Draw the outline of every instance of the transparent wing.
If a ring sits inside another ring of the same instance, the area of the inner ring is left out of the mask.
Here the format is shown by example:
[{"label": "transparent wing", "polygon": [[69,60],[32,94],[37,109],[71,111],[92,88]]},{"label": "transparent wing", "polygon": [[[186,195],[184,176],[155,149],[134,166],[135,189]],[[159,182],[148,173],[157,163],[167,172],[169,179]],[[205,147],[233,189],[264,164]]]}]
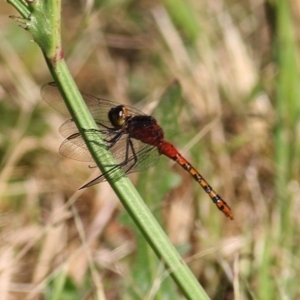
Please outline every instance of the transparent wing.
[{"label": "transparent wing", "polygon": [[[91,95],[85,93],[81,93],[81,94],[98,126],[106,126],[111,127],[111,124],[108,118],[108,113],[110,109],[121,104],[112,101],[95,97]],[[53,83],[48,83],[42,86],[41,91],[41,95],[44,100],[52,107],[66,116],[71,116],[66,106],[58,88],[55,83],[51,82]],[[130,106],[126,106],[127,109],[130,115],[134,116],[137,115],[145,115],[144,113]]]},{"label": "transparent wing", "polygon": [[78,133],[78,131],[77,127],[75,123],[72,119],[69,119],[62,124],[59,129],[60,132],[63,137],[67,138],[75,133]]},{"label": "transparent wing", "polygon": [[148,169],[152,167],[158,163],[159,159],[159,153],[156,147],[151,146],[143,143],[138,140],[131,139],[132,146],[128,146],[128,143],[126,139],[122,139],[122,144],[121,148],[118,141],[118,147],[112,148],[112,152],[119,164],[112,166],[110,170],[106,173],[101,174],[93,180],[81,187],[81,189],[84,188],[89,187],[107,180],[107,177],[113,178],[113,180],[118,180],[121,176],[119,172],[118,173],[119,168],[123,168],[124,173],[128,174],[130,173],[137,172]]},{"label": "transparent wing", "polygon": [[[64,122],[60,129],[61,134],[66,138],[61,145],[59,149],[60,154],[68,158],[80,161],[87,162],[92,162],[94,161],[85,142],[82,137],[80,133],[76,130],[77,128],[74,122],[71,119]],[[119,132],[106,130],[98,130],[100,131],[91,130],[87,131],[86,133],[90,142],[94,143],[99,140],[97,136],[101,131],[102,137],[105,140],[101,144],[97,142],[97,147],[101,147],[114,149],[119,147],[123,148],[123,139],[126,137],[121,135],[121,138],[116,141],[116,143],[111,142]]]},{"label": "transparent wing", "polygon": [[59,149],[60,154],[68,158],[70,158],[78,161],[89,162],[94,162],[94,161],[84,141],[81,136],[82,135],[78,135],[76,136],[75,136],[71,139],[66,139],[61,145]]},{"label": "transparent wing", "polygon": [[[129,140],[127,134],[123,134],[119,140],[115,144],[111,145],[110,141],[118,134],[118,130],[114,129],[108,118],[108,113],[110,109],[119,105],[118,103],[104,99],[97,98],[88,94],[82,93],[83,98],[87,105],[101,132],[106,143],[102,145],[97,145],[100,147],[105,147],[110,149],[118,163],[112,167],[107,173],[101,175],[82,187],[87,187],[106,180],[106,177],[110,177],[119,174],[118,169],[122,168],[125,173],[130,173],[144,170],[153,166],[159,161],[159,155],[157,148],[134,139]],[[87,162],[94,162],[92,157],[73,120],[69,119],[62,124],[60,128],[60,132],[66,139],[60,146],[60,153],[64,156],[75,160]],[[49,105],[66,116],[70,116],[69,112],[59,91],[55,83],[46,83],[41,90],[41,96]],[[142,115],[146,114],[130,106],[125,106],[131,116]],[[97,131],[91,131],[89,134],[91,142],[93,140],[93,135],[97,134]]]},{"label": "transparent wing", "polygon": [[[109,148],[117,162],[117,165],[122,167],[125,172],[135,172],[144,170],[154,165],[158,162],[159,158],[159,154],[156,147],[150,146],[152,145],[145,144],[138,140],[132,139],[128,140],[128,135],[124,134],[111,148],[106,144],[97,144],[98,147],[102,147]],[[59,151],[63,156],[76,160],[86,162],[92,162],[94,161],[91,155],[87,146],[79,133],[75,133],[67,138],[61,145]],[[92,143],[93,141],[93,136],[97,133],[93,132],[88,134],[91,138]]]}]

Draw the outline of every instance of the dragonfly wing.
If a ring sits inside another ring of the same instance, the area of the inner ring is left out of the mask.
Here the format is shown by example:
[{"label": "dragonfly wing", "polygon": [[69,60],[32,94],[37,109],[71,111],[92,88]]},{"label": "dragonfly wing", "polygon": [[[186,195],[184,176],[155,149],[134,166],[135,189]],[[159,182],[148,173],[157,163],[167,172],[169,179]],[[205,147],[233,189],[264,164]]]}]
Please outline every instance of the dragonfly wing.
[{"label": "dragonfly wing", "polygon": [[94,160],[91,155],[84,141],[79,133],[77,135],[75,134],[71,137],[65,140],[64,141],[61,145],[59,150],[60,154],[68,158],[70,158],[78,161],[89,162],[94,162]]},{"label": "dragonfly wing", "polygon": [[[139,171],[146,169],[156,164],[159,158],[159,154],[156,148],[152,146],[143,143],[138,140],[130,139],[130,143],[127,135],[124,134],[110,149],[118,162],[118,164],[114,166],[105,174],[103,174],[83,187],[90,186],[103,181],[109,176],[114,176],[120,167],[127,173]],[[117,136],[117,131],[113,128],[108,116],[110,110],[120,104],[104,99],[97,98],[82,92],[82,96],[92,115],[107,144],[103,145],[99,145],[99,147],[108,147],[114,142],[113,138]],[[63,156],[80,161],[90,162],[94,161],[73,120],[69,119],[60,126],[60,133],[67,138],[62,144],[60,148],[60,152]],[[59,90],[55,83],[46,83],[41,90],[41,96],[49,105],[66,116],[70,116],[69,112],[66,106]],[[126,106],[130,116],[145,115],[144,113],[130,106]],[[98,133],[95,131],[91,131],[91,136]],[[92,136],[90,141],[93,141]]]},{"label": "dragonfly wing", "polygon": [[[108,112],[114,107],[115,107],[121,104],[109,100],[95,97],[91,95],[85,93],[81,93],[82,96],[90,111],[98,126],[102,126],[106,128],[112,126],[112,125],[108,118]],[[41,95],[44,100],[52,107],[63,114],[70,117],[70,114],[66,106],[63,98],[58,88],[54,82],[48,83],[42,86],[41,91]],[[145,115],[144,113],[132,107],[125,105],[130,115],[134,116],[137,115]]]},{"label": "dragonfly wing", "polygon": [[84,185],[79,189],[82,189],[88,187],[90,187],[99,183],[107,181],[107,177],[109,176],[110,177],[114,180],[116,181],[122,177],[123,177],[123,174],[119,172],[119,166],[117,165],[113,167],[110,170],[105,173],[103,173],[91,181]]},{"label": "dragonfly wing", "polygon": [[[108,113],[111,108],[116,106],[119,104],[104,99],[100,99],[90,95],[83,93],[81,94],[98,126],[111,127],[111,123],[108,118]],[[64,115],[70,117],[70,114],[62,96],[56,84],[52,82],[53,83],[48,83],[42,86],[41,91],[41,96],[50,106]]]},{"label": "dragonfly wing", "polygon": [[149,145],[144,143],[139,140],[134,139],[130,139],[131,145],[128,140],[128,135],[122,137],[122,138],[115,146],[111,148],[112,153],[126,174],[127,173],[138,172],[152,167],[158,163],[159,159],[159,153],[156,147]]},{"label": "dragonfly wing", "polygon": [[134,162],[132,158],[132,152],[128,152],[128,156],[126,154],[128,150],[127,143],[128,135],[125,135],[121,137],[121,138],[116,144],[109,148],[117,162],[114,166],[113,164],[110,169],[105,173],[103,173],[97,177],[80,188],[81,189],[88,187],[90,187],[94,185],[102,182],[107,181],[107,177],[111,177],[113,180],[117,180],[121,178],[124,174],[120,174],[119,170],[121,167],[126,174],[130,168],[131,169],[134,164]]},{"label": "dragonfly wing", "polygon": [[43,85],[41,89],[41,95],[44,100],[53,108],[61,113],[66,116],[70,116],[70,114],[58,89],[55,83],[51,82],[53,83],[48,83]]},{"label": "dragonfly wing", "polygon": [[[68,120],[61,126],[60,130],[62,134],[67,137],[61,145],[59,151],[63,156],[76,160],[86,162],[93,162],[94,160],[87,146],[80,133],[76,130],[77,128],[75,124],[72,120]],[[98,131],[91,131],[87,133],[88,138],[92,143],[96,143],[99,133]],[[106,143],[103,144],[97,143],[97,147],[103,147],[108,148]],[[108,135],[102,134],[105,139],[110,137],[109,133]]]},{"label": "dragonfly wing", "polygon": [[160,156],[157,147],[152,146],[150,145],[144,144],[140,142],[142,145],[140,148],[136,153],[138,157],[138,159],[136,163],[131,172],[138,172],[146,170],[153,167],[158,163]]},{"label": "dragonfly wing", "polygon": [[[84,130],[87,134],[87,135],[91,137],[90,140],[93,141],[93,136],[97,135],[101,133],[103,138],[108,141],[109,141],[115,137],[118,132],[117,130],[113,130],[105,128],[102,126],[97,126],[100,128],[97,130]],[[79,133],[78,129],[75,123],[72,119],[69,119],[62,124],[59,129],[60,133],[63,137],[68,138],[75,134]]]},{"label": "dragonfly wing", "polygon": [[119,173],[119,168],[123,169],[124,173],[128,174],[129,173],[137,172],[148,169],[152,167],[158,163],[159,157],[159,153],[156,147],[151,146],[143,143],[139,140],[131,139],[132,147],[128,144],[128,136],[124,135],[114,146],[109,149],[112,151],[114,157],[118,163],[112,166],[107,172],[102,174],[82,187],[81,188],[89,187],[107,180],[107,177],[111,177],[114,181],[120,179],[123,175]]},{"label": "dragonfly wing", "polygon": [[59,129],[60,132],[63,137],[67,138],[72,135],[76,133],[78,133],[78,131],[77,127],[75,123],[72,119],[69,119],[62,124]]}]

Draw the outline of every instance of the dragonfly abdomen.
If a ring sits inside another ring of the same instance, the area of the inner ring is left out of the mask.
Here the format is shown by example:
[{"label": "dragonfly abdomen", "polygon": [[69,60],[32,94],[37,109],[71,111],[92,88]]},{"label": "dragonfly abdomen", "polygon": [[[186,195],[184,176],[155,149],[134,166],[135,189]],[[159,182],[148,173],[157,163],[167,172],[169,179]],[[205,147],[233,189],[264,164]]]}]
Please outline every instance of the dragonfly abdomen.
[{"label": "dragonfly abdomen", "polygon": [[163,140],[160,144],[158,148],[160,153],[165,155],[175,161],[184,169],[192,175],[195,180],[199,183],[206,193],[207,193],[218,208],[220,210],[228,217],[233,220],[233,216],[230,208],[227,204],[213,189],[207,182],[201,174],[182,156],[172,144]]}]

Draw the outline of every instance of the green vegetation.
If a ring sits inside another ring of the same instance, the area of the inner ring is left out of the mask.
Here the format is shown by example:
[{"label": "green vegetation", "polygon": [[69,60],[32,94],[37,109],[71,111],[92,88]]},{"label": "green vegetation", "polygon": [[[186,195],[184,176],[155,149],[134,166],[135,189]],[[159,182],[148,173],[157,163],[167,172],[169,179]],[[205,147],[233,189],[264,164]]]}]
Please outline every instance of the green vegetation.
[{"label": "green vegetation", "polygon": [[[165,130],[165,135],[204,176],[232,208],[235,220],[231,221],[218,211],[209,198],[189,175],[163,156],[156,167],[131,177],[142,197],[206,292],[213,299],[298,299],[300,295],[297,279],[300,275],[299,246],[300,227],[297,214],[299,210],[300,148],[299,124],[300,114],[299,87],[299,49],[297,31],[299,20],[298,6],[292,2],[242,2],[228,1],[221,3],[177,0],[149,2],[143,1],[128,1],[62,2],[62,43],[69,68],[80,89],[88,93],[136,107],[155,116]],[[183,295],[145,240],[107,183],[83,190],[77,190],[90,176],[97,177],[98,170],[60,156],[57,149],[63,140],[57,130],[65,119],[41,100],[40,91],[42,84],[53,80],[42,54],[29,33],[21,29],[7,16],[18,14],[8,3],[1,3],[0,84],[0,236],[0,299],[184,299]],[[25,17],[29,12],[23,8],[22,12]]]}]

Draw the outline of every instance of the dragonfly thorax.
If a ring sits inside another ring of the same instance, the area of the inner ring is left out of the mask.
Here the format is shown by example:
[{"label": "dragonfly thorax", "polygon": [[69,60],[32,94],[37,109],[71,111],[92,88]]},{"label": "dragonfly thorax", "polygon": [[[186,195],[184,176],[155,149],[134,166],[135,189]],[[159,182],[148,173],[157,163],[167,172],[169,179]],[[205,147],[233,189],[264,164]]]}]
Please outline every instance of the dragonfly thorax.
[{"label": "dragonfly thorax", "polygon": [[132,138],[142,141],[142,142],[150,145],[155,146],[159,145],[160,143],[164,138],[164,134],[162,129],[157,123],[156,119],[150,116],[145,115],[143,116],[136,116],[130,117],[127,119],[126,126],[126,133]]}]

